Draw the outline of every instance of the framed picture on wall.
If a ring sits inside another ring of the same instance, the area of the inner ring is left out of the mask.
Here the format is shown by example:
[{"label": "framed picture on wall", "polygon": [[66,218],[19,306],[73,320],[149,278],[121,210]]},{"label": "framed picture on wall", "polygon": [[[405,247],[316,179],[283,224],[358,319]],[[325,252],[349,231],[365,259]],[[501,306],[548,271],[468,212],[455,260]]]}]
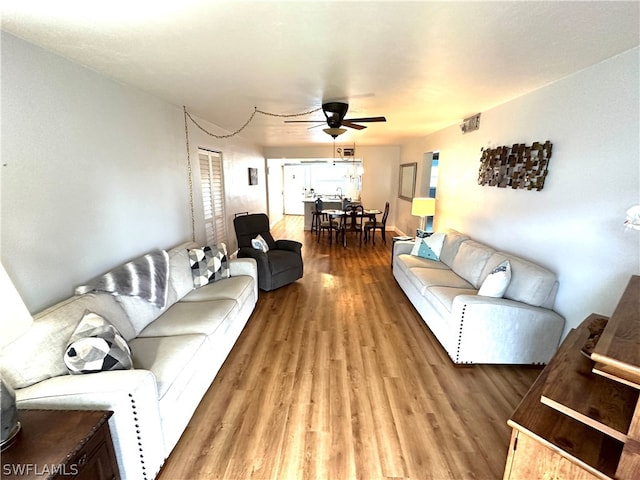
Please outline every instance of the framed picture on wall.
[{"label": "framed picture on wall", "polygon": [[257,168],[250,168],[252,167],[248,168],[248,181],[249,185],[257,185],[258,183],[258,172]]},{"label": "framed picture on wall", "polygon": [[400,164],[398,197],[408,201],[412,201],[415,192],[415,188],[417,169],[417,162],[414,163]]}]

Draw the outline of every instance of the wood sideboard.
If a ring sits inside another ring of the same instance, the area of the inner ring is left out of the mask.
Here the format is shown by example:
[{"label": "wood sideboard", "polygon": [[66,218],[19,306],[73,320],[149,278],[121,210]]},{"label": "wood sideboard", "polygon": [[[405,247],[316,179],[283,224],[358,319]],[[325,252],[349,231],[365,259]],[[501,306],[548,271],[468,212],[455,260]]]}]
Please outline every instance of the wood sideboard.
[{"label": "wood sideboard", "polygon": [[18,410],[18,417],[22,427],[16,442],[2,453],[2,473],[0,477],[4,479],[65,479],[88,480],[119,480],[120,477],[108,424],[112,412],[106,411]]},{"label": "wood sideboard", "polygon": [[[512,429],[511,442],[503,479],[558,479],[612,479],[627,480],[640,479],[640,276],[633,276],[610,319],[593,313],[578,327],[571,331],[524,398],[508,422]],[[593,333],[588,328],[600,319],[606,319],[606,325],[589,356],[581,351]]]}]

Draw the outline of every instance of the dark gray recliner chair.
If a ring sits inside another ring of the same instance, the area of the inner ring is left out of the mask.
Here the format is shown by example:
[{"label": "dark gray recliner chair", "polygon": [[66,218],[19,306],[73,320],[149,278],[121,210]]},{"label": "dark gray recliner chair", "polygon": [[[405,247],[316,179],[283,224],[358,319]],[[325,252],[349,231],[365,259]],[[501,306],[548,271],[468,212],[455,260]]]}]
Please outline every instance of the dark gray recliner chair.
[{"label": "dark gray recliner chair", "polygon": [[[256,260],[258,273],[258,285],[261,290],[270,291],[291,283],[303,277],[303,262],[301,254],[302,243],[291,240],[274,240],[270,232],[269,218],[266,214],[259,213],[238,216],[234,218],[234,225],[239,249],[238,258],[252,258]],[[262,236],[270,249],[266,253],[252,247],[251,242],[258,234]]]}]

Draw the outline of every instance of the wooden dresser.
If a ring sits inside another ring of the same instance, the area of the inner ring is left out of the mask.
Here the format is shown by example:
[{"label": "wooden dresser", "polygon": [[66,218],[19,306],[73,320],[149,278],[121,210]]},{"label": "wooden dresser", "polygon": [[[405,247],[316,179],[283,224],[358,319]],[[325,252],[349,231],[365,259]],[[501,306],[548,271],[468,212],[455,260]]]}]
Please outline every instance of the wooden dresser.
[{"label": "wooden dresser", "polygon": [[115,480],[120,479],[107,419],[113,414],[109,411],[19,410],[18,415],[22,428],[15,443],[2,453],[2,479],[40,479]]},{"label": "wooden dresser", "polygon": [[[611,318],[592,314],[576,329],[572,330],[522,401],[508,422],[513,429],[504,475],[504,480],[537,479],[619,479],[623,480],[640,479],[640,276],[633,276]],[[581,351],[594,335],[594,325],[606,322],[606,327],[596,337],[597,343],[589,352],[591,357]]]}]

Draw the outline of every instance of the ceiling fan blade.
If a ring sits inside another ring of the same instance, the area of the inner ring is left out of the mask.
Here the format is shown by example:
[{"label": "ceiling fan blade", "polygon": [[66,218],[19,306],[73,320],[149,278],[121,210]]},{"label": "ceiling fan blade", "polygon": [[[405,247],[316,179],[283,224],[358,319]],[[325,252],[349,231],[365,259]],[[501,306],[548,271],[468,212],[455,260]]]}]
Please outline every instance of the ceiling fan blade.
[{"label": "ceiling fan blade", "polygon": [[386,122],[386,118],[384,116],[380,116],[378,117],[372,117],[358,118],[354,118],[344,119],[343,122]]},{"label": "ceiling fan blade", "polygon": [[360,125],[353,123],[350,121],[343,121],[342,124],[342,126],[344,126],[352,128],[357,130],[361,130],[367,128],[366,126]]}]

